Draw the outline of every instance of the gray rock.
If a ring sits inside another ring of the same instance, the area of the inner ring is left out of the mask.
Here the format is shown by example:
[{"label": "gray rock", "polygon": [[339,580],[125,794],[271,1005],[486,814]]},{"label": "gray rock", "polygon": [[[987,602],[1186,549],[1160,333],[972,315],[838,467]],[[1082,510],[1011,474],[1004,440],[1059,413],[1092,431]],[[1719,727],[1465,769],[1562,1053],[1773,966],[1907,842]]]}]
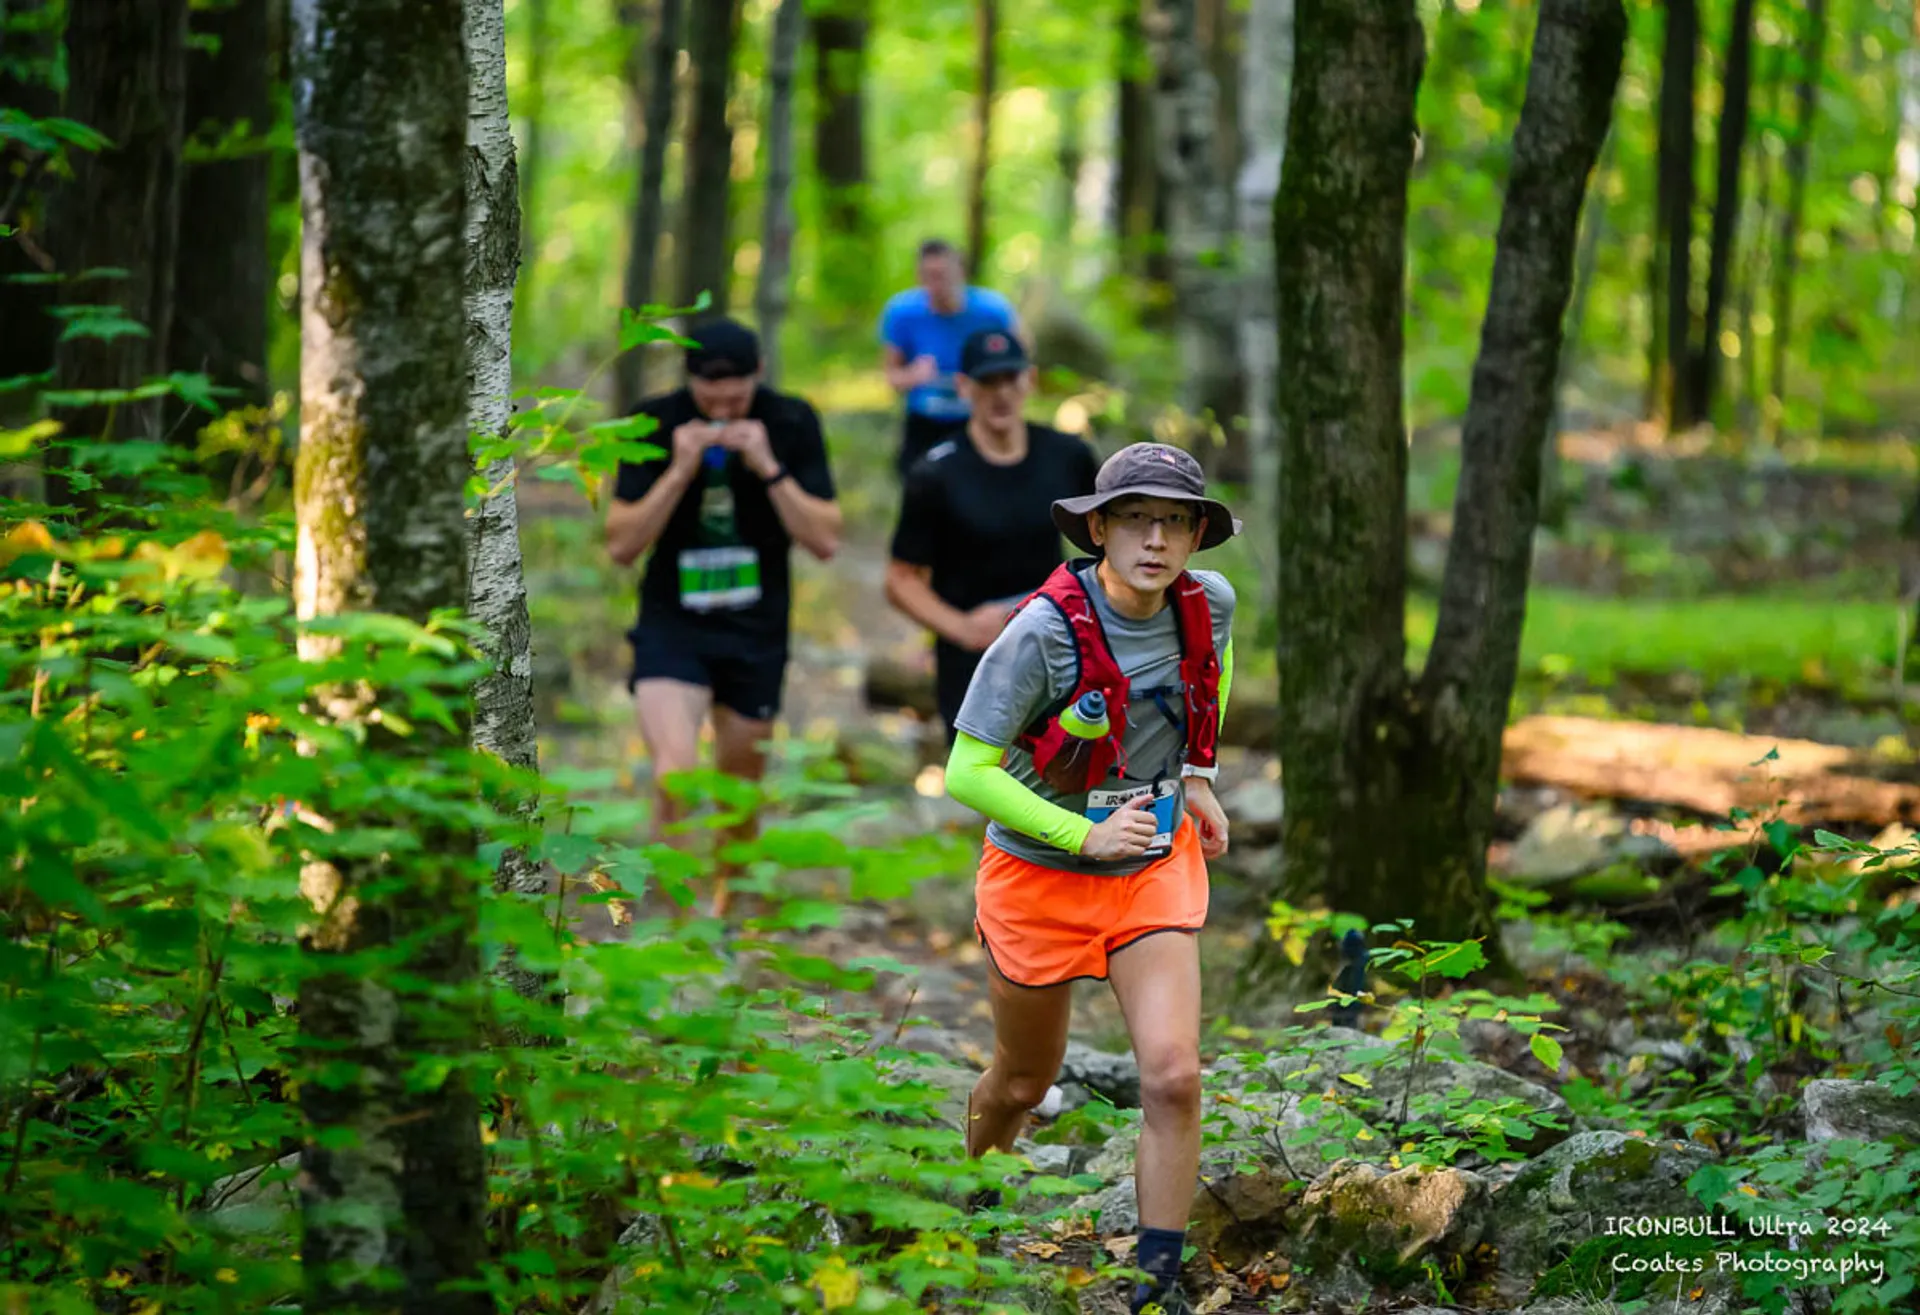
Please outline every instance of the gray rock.
[{"label": "gray rock", "polygon": [[1868,1141],[1902,1140],[1920,1146],[1920,1091],[1903,1097],[1877,1082],[1818,1078],[1807,1083],[1801,1095],[1807,1139],[1811,1144],[1841,1139]]},{"label": "gray rock", "polygon": [[1015,1153],[1023,1155],[1031,1162],[1035,1173],[1050,1176],[1071,1177],[1091,1158],[1089,1148],[1054,1144],[1038,1144],[1023,1139],[1015,1144]]},{"label": "gray rock", "polygon": [[1133,1055],[1099,1051],[1079,1042],[1069,1042],[1057,1079],[1063,1086],[1070,1081],[1102,1096],[1119,1108],[1138,1108],[1140,1104],[1140,1076]]},{"label": "gray rock", "polygon": [[[878,1066],[889,1084],[910,1088],[911,1095],[904,1091],[898,1108],[881,1111],[882,1117],[897,1120],[924,1121],[926,1117],[957,1132],[965,1131],[968,1098],[981,1075],[972,1070],[939,1063],[880,1060]],[[930,1095],[932,1102],[930,1110],[924,1103]],[[922,1116],[917,1110],[927,1110]]]},{"label": "gray rock", "polygon": [[298,1229],[300,1204],[295,1179],[300,1167],[300,1156],[297,1152],[217,1180],[207,1188],[199,1208],[210,1226],[229,1235],[256,1236],[284,1233],[290,1236]]},{"label": "gray rock", "polygon": [[1537,1276],[1579,1245],[1601,1235],[1607,1218],[1613,1216],[1692,1216],[1700,1212],[1684,1185],[1689,1176],[1713,1158],[1705,1149],[1688,1143],[1654,1141],[1613,1131],[1581,1132],[1531,1161],[1496,1198],[1490,1230],[1500,1252],[1496,1287],[1502,1299],[1517,1304],[1527,1297]]},{"label": "gray rock", "polygon": [[1189,1218],[1187,1238],[1205,1252],[1216,1253],[1231,1266],[1237,1266],[1273,1248],[1275,1238],[1285,1229],[1288,1210],[1299,1200],[1300,1190],[1295,1179],[1284,1170],[1262,1167],[1240,1172],[1217,1162],[1202,1165],[1199,1190],[1195,1194]]},{"label": "gray rock", "polygon": [[1075,1199],[1071,1207],[1074,1213],[1092,1216],[1093,1229],[1101,1238],[1137,1233],[1139,1223],[1135,1184],[1130,1173],[1126,1178],[1095,1193]]},{"label": "gray rock", "polygon": [[1420,1275],[1424,1259],[1446,1262],[1470,1252],[1481,1241],[1489,1221],[1492,1197],[1486,1181],[1470,1171],[1451,1168],[1410,1167],[1387,1173],[1371,1164],[1343,1160],[1306,1190],[1296,1217],[1300,1224],[1300,1254],[1317,1266],[1347,1262],[1377,1280],[1402,1284]]},{"label": "gray rock", "polygon": [[1533,818],[1513,848],[1507,867],[1513,879],[1527,884],[1555,882],[1598,870],[1612,861],[1626,828],[1622,820],[1608,810],[1564,804],[1553,807]]},{"label": "gray rock", "polygon": [[1542,1118],[1558,1121],[1558,1128],[1536,1123],[1534,1135],[1517,1138],[1509,1144],[1523,1154],[1535,1154],[1569,1137],[1572,1117],[1570,1107],[1557,1092],[1497,1067],[1474,1060],[1445,1057],[1424,1058],[1410,1071],[1404,1060],[1397,1060],[1373,1073],[1373,1095],[1381,1101],[1384,1111],[1396,1118],[1404,1097],[1411,1107],[1420,1096],[1445,1095],[1464,1088],[1470,1099],[1494,1102],[1515,1101]]},{"label": "gray rock", "polygon": [[1264,845],[1278,838],[1284,811],[1284,795],[1280,783],[1258,774],[1235,785],[1221,796],[1220,802],[1229,819],[1234,845]]}]

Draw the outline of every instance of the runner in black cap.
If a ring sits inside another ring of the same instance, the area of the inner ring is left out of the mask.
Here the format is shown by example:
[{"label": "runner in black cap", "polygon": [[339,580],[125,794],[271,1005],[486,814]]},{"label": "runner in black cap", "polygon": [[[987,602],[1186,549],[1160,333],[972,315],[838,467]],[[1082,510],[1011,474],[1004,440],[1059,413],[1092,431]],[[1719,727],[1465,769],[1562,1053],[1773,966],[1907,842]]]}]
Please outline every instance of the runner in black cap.
[{"label": "runner in black cap", "polygon": [[[640,617],[629,635],[635,655],[631,679],[640,729],[652,762],[656,785],[656,827],[673,819],[675,809],[662,784],[696,766],[700,728],[711,710],[717,768],[736,777],[757,781],[764,771],[763,745],[780,705],[789,645],[790,547],[796,543],[823,561],[836,552],[842,524],[818,415],[806,401],[761,387],[759,342],[751,330],[730,319],[716,319],[690,330],[686,387],[642,402],[635,410],[659,422],[649,441],[666,450],[657,460],[621,464],[607,523],[607,544],[614,561],[626,567],[651,550],[640,587]],[[725,912],[725,882],[715,891],[714,912]]]},{"label": "runner in black cap", "polygon": [[1084,440],[1024,420],[1023,411],[1034,373],[1018,337],[992,328],[971,335],[962,346],[959,390],[971,413],[965,428],[937,444],[909,470],[886,578],[886,595],[894,606],[935,633],[937,703],[949,733],[981,654],[998,635],[1013,606],[1042,584],[1062,559],[1061,538],[1050,511],[1054,501],[1092,492],[1098,461]]}]

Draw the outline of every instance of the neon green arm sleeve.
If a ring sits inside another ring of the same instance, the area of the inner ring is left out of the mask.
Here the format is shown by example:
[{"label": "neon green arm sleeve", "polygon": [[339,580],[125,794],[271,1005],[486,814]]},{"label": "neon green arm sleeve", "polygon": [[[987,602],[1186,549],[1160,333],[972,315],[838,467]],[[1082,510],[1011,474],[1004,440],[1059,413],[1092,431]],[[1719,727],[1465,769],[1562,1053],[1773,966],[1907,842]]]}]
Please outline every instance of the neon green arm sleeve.
[{"label": "neon green arm sleeve", "polygon": [[1234,668],[1233,643],[1230,637],[1221,655],[1221,671],[1219,685],[1218,698],[1221,722],[1224,723]]},{"label": "neon green arm sleeve", "polygon": [[1071,854],[1078,854],[1092,826],[1091,821],[1041,797],[1008,773],[1001,764],[1004,750],[963,733],[958,734],[947,765],[946,786],[950,797],[1010,829]]}]

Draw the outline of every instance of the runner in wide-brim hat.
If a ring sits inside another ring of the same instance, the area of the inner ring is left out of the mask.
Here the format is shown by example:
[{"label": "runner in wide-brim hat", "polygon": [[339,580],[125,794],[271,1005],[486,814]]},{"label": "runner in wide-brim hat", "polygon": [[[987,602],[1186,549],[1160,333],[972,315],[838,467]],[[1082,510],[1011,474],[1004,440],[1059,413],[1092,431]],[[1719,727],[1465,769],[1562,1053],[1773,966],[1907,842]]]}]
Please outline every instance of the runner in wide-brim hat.
[{"label": "runner in wide-brim hat", "polygon": [[1093,494],[1056,501],[1053,505],[1054,522],[1071,543],[1090,554],[1101,551],[1092,539],[1087,515],[1127,496],[1194,502],[1207,525],[1191,550],[1198,551],[1217,546],[1240,532],[1242,524],[1224,503],[1207,495],[1204,473],[1197,460],[1181,449],[1164,444],[1143,442],[1126,446],[1107,459],[1098,472]]},{"label": "runner in wide-brim hat", "polygon": [[1213,791],[1218,728],[1230,686],[1234,592],[1225,576],[1186,568],[1191,553],[1231,538],[1241,526],[1224,504],[1208,495],[1199,462],[1177,448],[1143,442],[1122,449],[1102,465],[1092,494],[1055,500],[1051,514],[1062,533],[1094,558],[1063,565],[1012,618],[981,659],[957,718],[946,780],[949,795],[990,819],[976,882],[976,932],[987,955],[994,1030],[993,1059],[969,1099],[966,1150],[1010,1149],[1029,1112],[1044,1099],[1063,1059],[1074,980],[1106,980],[1118,998],[1142,1079],[1142,1130],[1134,1174],[1141,1230],[1133,1260],[1145,1276],[1129,1303],[1135,1315],[1185,1315],[1178,1274],[1200,1154],[1200,967],[1195,935],[1205,923],[1209,900],[1207,862],[1227,849],[1228,821]]}]

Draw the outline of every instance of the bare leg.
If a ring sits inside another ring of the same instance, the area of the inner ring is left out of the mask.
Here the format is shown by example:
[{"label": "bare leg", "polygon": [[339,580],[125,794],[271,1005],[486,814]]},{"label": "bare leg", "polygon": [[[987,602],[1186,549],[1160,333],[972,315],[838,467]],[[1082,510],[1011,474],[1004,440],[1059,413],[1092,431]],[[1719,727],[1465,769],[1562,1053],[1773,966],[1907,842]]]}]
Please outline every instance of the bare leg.
[{"label": "bare leg", "polygon": [[[713,709],[716,767],[722,772],[741,780],[757,782],[764,778],[766,764],[764,745],[771,736],[773,722],[749,718],[726,706],[716,703]],[[716,866],[716,882],[712,910],[714,916],[724,916],[730,903],[727,882],[732,868],[723,863]],[[722,841],[751,841],[757,834],[757,818],[751,817],[723,833]]]},{"label": "bare leg", "polygon": [[968,1156],[980,1156],[990,1149],[1011,1150],[1030,1110],[1042,1102],[1059,1069],[1067,1042],[1072,987],[1070,983],[1038,988],[1021,987],[1006,980],[990,962],[990,996],[995,1032],[993,1060],[977,1083],[970,1099],[966,1146]]},{"label": "bare leg", "polygon": [[639,731],[646,746],[653,769],[654,801],[652,839],[683,848],[685,839],[672,833],[670,827],[685,812],[666,789],[672,778],[698,767],[699,732],[711,705],[711,691],[705,686],[663,678],[642,680],[634,685],[636,713]]},{"label": "bare leg", "polygon": [[1119,951],[1109,962],[1110,981],[1126,1020],[1141,1076],[1143,1123],[1134,1170],[1141,1227],[1185,1231],[1197,1180],[1201,1138],[1200,1027],[1200,982],[1197,938],[1189,933],[1167,932],[1151,935]]}]

